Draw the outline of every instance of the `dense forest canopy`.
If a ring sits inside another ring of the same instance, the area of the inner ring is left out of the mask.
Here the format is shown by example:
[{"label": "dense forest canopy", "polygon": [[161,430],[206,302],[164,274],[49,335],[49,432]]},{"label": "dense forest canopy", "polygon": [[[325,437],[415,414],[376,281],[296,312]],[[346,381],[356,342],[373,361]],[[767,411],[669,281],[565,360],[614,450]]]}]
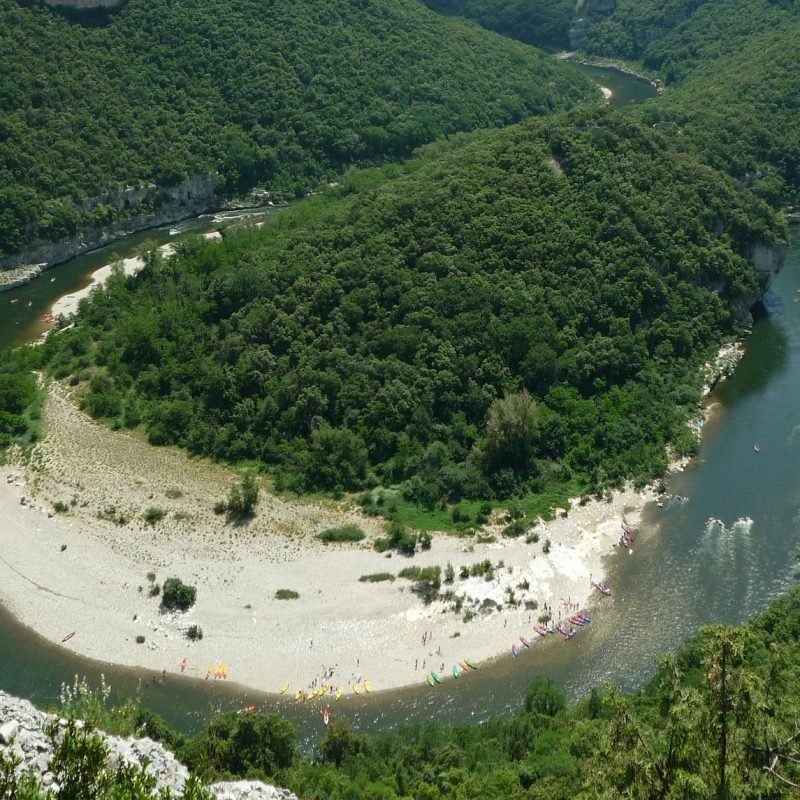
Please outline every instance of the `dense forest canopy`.
[{"label": "dense forest canopy", "polygon": [[74,374],[83,381],[84,405],[91,413],[129,427],[143,425],[153,443],[173,443],[220,459],[259,459],[295,489],[349,490],[404,482],[407,496],[425,504],[542,490],[548,483],[576,481],[584,490],[634,476],[645,481],[664,469],[666,443],[689,450],[695,441],[682,423],[698,399],[697,361],[742,324],[731,308],[758,295],[755,273],[743,256],[755,241],[771,242],[783,230],[766,206],[722,176],[673,151],[659,134],[610,111],[594,110],[536,121],[434,147],[407,165],[349,174],[340,186],[284,212],[263,228],[215,245],[187,241],[169,261],[156,260],[135,281],[114,280],[107,293],[86,306],[74,330],[49,339],[45,352],[55,375]]},{"label": "dense forest canopy", "polygon": [[642,109],[649,121],[675,123],[675,140],[699,155],[705,162],[731,173],[773,204],[797,202],[800,197],[800,135],[796,126],[800,97],[794,78],[800,68],[800,4],[794,0],[719,0],[712,3],[699,0],[678,0],[671,2],[620,0],[612,16],[592,26],[582,47],[591,54],[640,60],[647,69],[657,70],[670,87],[665,94]]},{"label": "dense forest canopy", "polygon": [[118,12],[94,22],[39,5],[0,0],[0,254],[19,249],[32,231],[53,240],[74,232],[82,223],[105,223],[114,210],[103,206],[82,220],[72,204],[109,188],[149,181],[172,185],[189,174],[218,170],[222,189],[237,190],[260,184],[280,195],[306,191],[346,164],[381,162],[409,154],[414,147],[456,131],[509,124],[531,115],[560,110],[595,96],[596,90],[583,76],[539,52],[460,21],[432,13],[414,0],[365,0],[343,3],[332,0],[222,0],[218,2],[131,0]]},{"label": "dense forest canopy", "polygon": [[423,0],[427,6],[441,13],[460,16],[473,20],[484,27],[510,37],[539,47],[555,49],[566,49],[569,45],[569,31],[575,15],[576,0]]}]

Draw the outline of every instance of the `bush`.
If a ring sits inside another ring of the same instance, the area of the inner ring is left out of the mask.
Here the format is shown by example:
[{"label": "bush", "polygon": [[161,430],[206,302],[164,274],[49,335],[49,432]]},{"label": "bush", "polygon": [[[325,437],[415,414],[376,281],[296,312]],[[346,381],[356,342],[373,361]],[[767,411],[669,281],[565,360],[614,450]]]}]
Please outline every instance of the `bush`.
[{"label": "bush", "polygon": [[255,478],[249,475],[243,479],[241,484],[231,487],[228,498],[224,508],[232,517],[239,518],[244,518],[253,515],[259,496],[259,487]]},{"label": "bush", "polygon": [[275,599],[282,600],[289,600],[298,599],[300,596],[298,592],[288,589],[278,589],[275,594]]},{"label": "bush", "polygon": [[360,582],[371,582],[369,583],[389,581],[393,582],[395,580],[395,576],[391,573],[387,572],[381,572],[372,574],[362,575],[359,579]]},{"label": "bush", "polygon": [[363,531],[358,525],[348,525],[343,527],[327,529],[317,534],[317,538],[326,543],[335,542],[355,542],[363,540],[366,537]]},{"label": "bush", "polygon": [[159,507],[149,507],[144,513],[144,518],[146,523],[152,525],[161,520],[166,516],[166,511]]},{"label": "bush", "polygon": [[192,625],[187,630],[186,634],[189,639],[193,641],[202,640],[203,638],[203,632],[201,627],[197,625]]},{"label": "bush", "polygon": [[184,611],[193,605],[196,599],[196,587],[184,584],[180,579],[173,577],[164,581],[162,593],[162,604],[169,609],[178,609]]},{"label": "bush", "polygon": [[160,594],[161,588],[158,583],[152,583],[149,589],[149,596],[152,597],[158,596]]},{"label": "bush", "polygon": [[136,636],[136,643],[139,644],[143,644],[145,641],[145,636],[140,634]]},{"label": "bush", "polygon": [[56,501],[53,508],[55,513],[66,513],[69,509],[68,505],[61,501]]}]

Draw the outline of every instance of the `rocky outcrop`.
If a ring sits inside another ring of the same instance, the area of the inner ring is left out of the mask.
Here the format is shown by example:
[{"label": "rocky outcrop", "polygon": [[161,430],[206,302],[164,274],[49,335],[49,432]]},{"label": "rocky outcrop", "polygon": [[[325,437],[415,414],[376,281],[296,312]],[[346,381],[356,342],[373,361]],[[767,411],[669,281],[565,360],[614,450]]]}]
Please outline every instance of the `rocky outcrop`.
[{"label": "rocky outcrop", "polygon": [[[21,760],[16,770],[19,775],[31,768],[45,788],[55,789],[55,777],[49,768],[53,752],[53,738],[45,731],[55,720],[63,730],[67,723],[53,715],[39,711],[31,703],[0,691],[0,754],[15,756]],[[176,760],[175,756],[160,744],[148,738],[124,738],[98,733],[107,748],[107,767],[115,769],[125,762],[145,766],[145,771],[156,779],[156,790],[164,788],[179,796],[189,775],[187,768]],[[298,800],[292,792],[255,781],[220,782],[207,787],[217,800]]]},{"label": "rocky outcrop", "polygon": [[[166,187],[150,184],[138,187],[129,187],[104,193],[75,206],[76,210],[86,216],[100,205],[114,208],[122,218],[103,226],[84,228],[75,235],[56,242],[44,240],[33,240],[25,250],[0,258],[0,269],[4,270],[33,265],[49,266],[105,245],[136,231],[167,224],[219,208],[220,201],[214,190],[214,175],[202,174],[190,177],[176,186]],[[12,287],[3,284],[0,289]]]},{"label": "rocky outcrop", "polygon": [[731,308],[737,320],[742,324],[749,327],[752,323],[751,309],[763,296],[768,289],[774,276],[778,274],[785,263],[788,253],[788,243],[781,240],[771,242],[758,241],[751,244],[744,255],[753,268],[757,277],[759,288],[756,294],[741,295],[732,301]]}]

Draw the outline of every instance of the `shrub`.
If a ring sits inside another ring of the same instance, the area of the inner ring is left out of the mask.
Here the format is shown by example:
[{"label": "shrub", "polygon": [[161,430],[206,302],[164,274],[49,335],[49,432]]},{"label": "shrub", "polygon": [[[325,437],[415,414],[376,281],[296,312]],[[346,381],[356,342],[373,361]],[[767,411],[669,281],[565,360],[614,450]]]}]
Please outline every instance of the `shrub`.
[{"label": "shrub", "polygon": [[542,549],[544,554],[548,554],[550,552],[551,546],[551,542],[549,538],[548,537],[543,544],[543,548]]},{"label": "shrub", "polygon": [[225,509],[232,517],[241,518],[252,516],[258,501],[259,495],[259,487],[256,479],[252,476],[248,475],[242,480],[241,484],[231,487]]},{"label": "shrub", "polygon": [[149,596],[152,597],[158,596],[160,594],[161,588],[158,583],[152,583],[149,589]]},{"label": "shrub", "polygon": [[193,625],[188,628],[186,633],[187,637],[192,641],[201,640],[203,639],[203,632],[201,627],[197,625]]},{"label": "shrub", "polygon": [[521,519],[516,519],[503,529],[503,535],[510,537],[517,537],[525,533],[527,526],[525,522]]},{"label": "shrub", "polygon": [[454,523],[465,523],[470,521],[470,515],[463,510],[460,506],[457,505],[452,508],[451,516]]},{"label": "shrub", "polygon": [[162,595],[162,603],[166,608],[173,609],[185,610],[192,606],[196,599],[196,587],[184,584],[180,579],[173,577],[164,581]]},{"label": "shrub", "polygon": [[395,580],[395,576],[391,573],[387,572],[381,572],[372,574],[362,575],[359,579],[360,582],[371,582],[369,583],[389,581],[393,582]]},{"label": "shrub", "polygon": [[333,528],[327,529],[317,534],[317,538],[326,543],[335,542],[355,542],[363,540],[365,537],[363,530],[358,526],[353,524],[337,528]]},{"label": "shrub", "polygon": [[282,600],[290,600],[297,599],[300,597],[299,593],[293,590],[287,589],[278,589],[275,594],[275,599]]},{"label": "shrub", "polygon": [[455,576],[455,571],[453,566],[451,562],[448,562],[445,569],[445,574],[444,581],[449,584],[453,583]]},{"label": "shrub", "polygon": [[165,496],[170,499],[177,499],[183,496],[182,490],[173,487],[166,489]]},{"label": "shrub", "polygon": [[145,636],[140,634],[136,636],[136,643],[141,644],[145,643]]},{"label": "shrub", "polygon": [[67,504],[61,501],[56,501],[53,508],[55,513],[63,513],[68,512],[69,508]]},{"label": "shrub", "polygon": [[213,508],[214,514],[221,515],[225,513],[227,509],[227,503],[224,501],[218,501],[214,504]]},{"label": "shrub", "polygon": [[166,511],[159,507],[149,507],[144,513],[144,518],[146,523],[152,525],[161,520],[166,516]]}]

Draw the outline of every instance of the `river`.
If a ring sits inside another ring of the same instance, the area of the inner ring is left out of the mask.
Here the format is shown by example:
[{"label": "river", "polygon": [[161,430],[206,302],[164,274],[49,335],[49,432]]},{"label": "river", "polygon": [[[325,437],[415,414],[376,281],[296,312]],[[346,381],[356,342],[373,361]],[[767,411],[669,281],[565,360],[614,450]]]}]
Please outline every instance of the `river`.
[{"label": "river", "polygon": [[[551,675],[572,699],[583,695],[594,685],[607,679],[623,690],[638,689],[653,672],[657,655],[676,648],[704,623],[742,623],[792,585],[793,554],[800,544],[800,482],[797,469],[800,450],[800,305],[793,302],[800,286],[800,234],[794,233],[786,266],[764,300],[769,315],[756,321],[743,359],[732,379],[721,384],[708,400],[716,405],[699,453],[689,469],[669,481],[670,492],[687,500],[670,502],[665,508],[649,508],[631,555],[621,551],[609,562],[609,579],[615,590],[613,598],[598,598],[593,622],[569,643],[555,638],[516,658],[504,657],[476,672],[432,689],[422,686],[348,699],[336,707],[336,714],[348,719],[356,730],[375,731],[432,719],[451,723],[476,722],[517,708],[532,675]],[[144,703],[181,730],[194,731],[211,712],[253,704],[281,712],[298,725],[303,743],[313,743],[323,731],[318,708],[220,683],[172,677],[163,685],[141,670],[122,669],[79,658],[29,632],[0,608],[0,688],[44,705],[57,702],[60,686],[78,673],[97,685],[100,673],[123,695],[139,692]],[[87,284],[90,272],[113,258],[129,255],[136,239],[119,243],[106,250],[75,259],[22,288],[0,296],[0,345],[21,342],[38,334],[41,316],[57,297]],[[174,236],[166,229],[136,235],[160,243]],[[184,224],[186,229],[203,230],[213,226],[208,219]]]}]

